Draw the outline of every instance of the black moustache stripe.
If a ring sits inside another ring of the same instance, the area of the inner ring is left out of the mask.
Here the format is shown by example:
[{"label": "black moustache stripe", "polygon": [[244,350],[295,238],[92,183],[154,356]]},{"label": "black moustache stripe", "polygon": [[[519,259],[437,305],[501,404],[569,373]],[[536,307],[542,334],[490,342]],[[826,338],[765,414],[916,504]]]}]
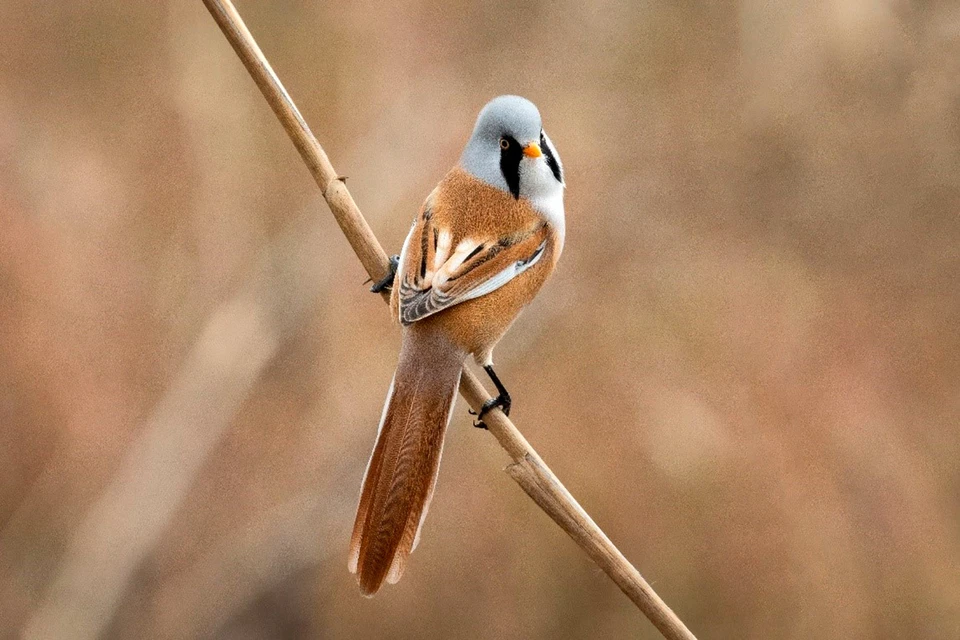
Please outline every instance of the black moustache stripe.
[{"label": "black moustache stripe", "polygon": [[520,162],[523,156],[522,149],[516,140],[511,136],[505,136],[502,138],[508,142],[508,146],[505,150],[501,148],[500,168],[504,178],[512,195],[519,200],[520,181],[519,170]]},{"label": "black moustache stripe", "polygon": [[547,164],[557,181],[563,183],[562,171],[560,166],[555,157],[553,150],[542,133],[540,143],[541,149],[546,159]]}]

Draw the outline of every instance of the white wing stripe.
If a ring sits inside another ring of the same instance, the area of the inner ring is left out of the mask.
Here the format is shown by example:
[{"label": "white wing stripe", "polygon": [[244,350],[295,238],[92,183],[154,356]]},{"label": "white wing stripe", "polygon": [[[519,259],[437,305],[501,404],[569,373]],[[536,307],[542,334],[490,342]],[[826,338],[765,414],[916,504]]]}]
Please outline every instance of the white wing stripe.
[{"label": "white wing stripe", "polygon": [[447,230],[440,230],[438,233],[438,240],[432,268],[433,273],[439,271],[450,256],[450,251],[452,240],[452,234]]},{"label": "white wing stripe", "polygon": [[474,289],[459,297],[458,302],[473,299],[488,294],[505,285],[511,280],[536,264],[543,255],[546,243],[544,240],[529,261],[518,261],[513,263]]}]

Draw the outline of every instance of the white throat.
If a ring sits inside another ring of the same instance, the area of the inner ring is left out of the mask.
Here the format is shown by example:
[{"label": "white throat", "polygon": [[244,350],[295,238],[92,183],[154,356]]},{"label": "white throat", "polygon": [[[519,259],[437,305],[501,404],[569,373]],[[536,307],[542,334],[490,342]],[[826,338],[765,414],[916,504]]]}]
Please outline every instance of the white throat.
[{"label": "white throat", "polygon": [[562,241],[565,230],[564,205],[563,200],[565,185],[557,180],[543,157],[525,158],[520,162],[520,197],[528,200],[535,210],[539,212],[555,230]]},{"label": "white throat", "polygon": [[565,235],[565,215],[563,199],[563,188],[561,187],[550,193],[539,195],[529,198],[531,204],[536,211],[541,214],[551,227],[555,230],[560,246],[562,246]]}]

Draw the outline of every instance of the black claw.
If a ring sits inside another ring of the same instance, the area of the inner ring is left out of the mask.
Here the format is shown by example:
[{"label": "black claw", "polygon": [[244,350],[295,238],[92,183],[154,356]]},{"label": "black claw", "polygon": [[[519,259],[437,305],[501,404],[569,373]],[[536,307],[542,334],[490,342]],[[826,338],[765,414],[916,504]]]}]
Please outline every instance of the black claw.
[{"label": "black claw", "polygon": [[371,286],[370,291],[374,293],[380,293],[386,290],[391,290],[392,286],[399,264],[399,255],[392,255],[389,260],[389,265],[388,272],[385,277]]},{"label": "black claw", "polygon": [[473,423],[474,428],[489,429],[486,425],[482,418],[491,410],[496,407],[500,408],[506,416],[509,416],[510,408],[511,404],[509,396],[505,397],[501,395],[484,402],[479,413],[473,411],[468,409],[468,413],[478,416],[478,420]]},{"label": "black claw", "polygon": [[511,401],[509,396],[499,395],[497,397],[489,399],[483,404],[477,417],[482,421],[483,417],[491,410],[496,407],[498,407],[503,411],[504,415],[509,416],[511,405]]},{"label": "black claw", "polygon": [[[481,420],[473,421],[473,427],[483,429],[488,429],[487,425]],[[468,414],[473,416],[477,416],[479,414],[474,410],[468,408]]]}]

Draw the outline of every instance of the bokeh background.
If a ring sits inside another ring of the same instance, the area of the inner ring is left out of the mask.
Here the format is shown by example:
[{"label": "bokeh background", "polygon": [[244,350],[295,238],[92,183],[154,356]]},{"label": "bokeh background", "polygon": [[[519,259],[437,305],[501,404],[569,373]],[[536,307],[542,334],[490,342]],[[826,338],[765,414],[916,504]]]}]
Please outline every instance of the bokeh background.
[{"label": "bokeh background", "polygon": [[[669,2],[341,2],[241,0],[238,8],[388,250],[396,252],[422,199],[457,158],[479,108],[498,93],[520,93],[536,101],[567,168],[568,243],[557,274],[497,350],[499,370],[515,395],[515,421],[595,519],[700,638],[958,638],[960,616],[960,5],[948,1],[864,0]],[[457,404],[430,519],[403,581],[363,600],[345,566],[355,501],[398,349],[398,333],[380,299],[365,292],[364,275],[293,147],[200,1],[6,2],[0,4],[0,604],[0,636],[35,638],[658,638],[651,624],[501,470],[508,458]]]}]

